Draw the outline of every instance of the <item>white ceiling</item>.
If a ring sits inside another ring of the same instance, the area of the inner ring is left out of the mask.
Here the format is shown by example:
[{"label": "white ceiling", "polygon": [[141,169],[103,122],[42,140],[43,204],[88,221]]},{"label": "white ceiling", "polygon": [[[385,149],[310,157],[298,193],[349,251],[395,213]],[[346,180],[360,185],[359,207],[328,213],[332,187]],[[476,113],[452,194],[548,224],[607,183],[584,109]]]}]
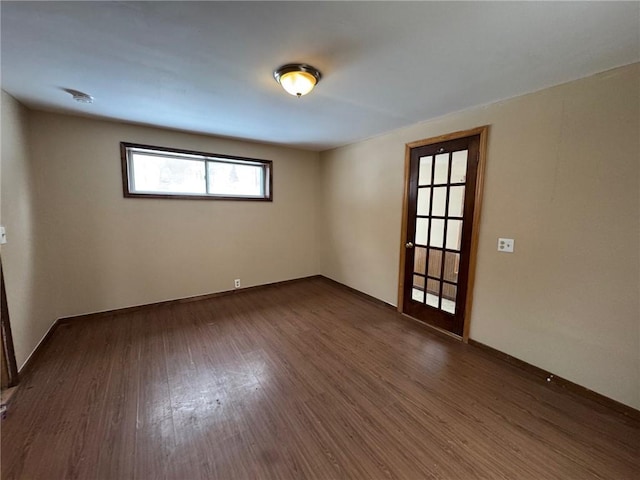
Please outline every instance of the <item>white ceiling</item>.
[{"label": "white ceiling", "polygon": [[[277,143],[317,150],[343,145],[430,118],[530,92],[640,60],[640,2],[238,2],[1,2],[1,87],[28,107],[122,120],[189,131]],[[311,94],[300,99],[287,95],[272,78],[274,68],[289,62],[306,62],[320,69],[325,76]],[[89,106],[74,102],[63,88],[77,89],[95,96],[95,102]]]}]

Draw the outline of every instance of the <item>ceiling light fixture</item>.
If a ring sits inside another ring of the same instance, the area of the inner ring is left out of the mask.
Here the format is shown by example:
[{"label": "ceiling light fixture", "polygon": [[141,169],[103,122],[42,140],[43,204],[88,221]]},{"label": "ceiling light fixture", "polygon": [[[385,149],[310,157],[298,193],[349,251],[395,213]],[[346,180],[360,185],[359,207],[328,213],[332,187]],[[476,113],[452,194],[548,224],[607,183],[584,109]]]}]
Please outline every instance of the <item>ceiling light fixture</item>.
[{"label": "ceiling light fixture", "polygon": [[64,89],[64,92],[65,91],[71,95],[74,100],[80,103],[85,103],[89,104],[93,103],[94,98],[90,95],[80,91],[72,89]]},{"label": "ceiling light fixture", "polygon": [[307,64],[288,64],[280,67],[273,73],[275,80],[290,94],[298,97],[298,98],[311,92],[322,76],[319,70]]}]

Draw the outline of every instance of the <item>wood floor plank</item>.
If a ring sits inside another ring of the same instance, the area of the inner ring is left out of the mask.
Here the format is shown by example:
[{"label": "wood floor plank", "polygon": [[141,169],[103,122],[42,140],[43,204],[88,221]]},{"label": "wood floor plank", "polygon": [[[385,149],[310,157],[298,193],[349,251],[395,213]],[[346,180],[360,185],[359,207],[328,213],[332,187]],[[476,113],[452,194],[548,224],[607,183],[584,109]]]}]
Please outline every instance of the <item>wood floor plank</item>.
[{"label": "wood floor plank", "polygon": [[1,479],[320,479],[364,478],[373,479],[637,479],[640,468],[640,427],[638,421],[576,395],[549,387],[537,378],[474,347],[433,334],[423,326],[370,299],[318,277],[194,302],[179,303],[60,325],[23,379],[7,419],[2,422]]},{"label": "wood floor plank", "polygon": [[137,405],[135,455],[136,460],[134,478],[139,479],[149,478],[151,474],[157,478],[171,478],[175,451],[176,433],[167,368],[167,359],[163,335],[163,317],[158,318],[151,310],[145,316],[142,327],[142,340],[139,364],[140,372]]},{"label": "wood floor plank", "polygon": [[106,406],[102,412],[101,421],[104,425],[104,432],[100,444],[100,450],[95,472],[96,478],[132,478],[134,470],[135,446],[137,422],[137,404],[139,381],[140,362],[139,321],[117,316],[101,320],[112,324],[109,330],[115,333],[113,340],[118,348],[117,353],[109,358],[110,368],[105,386],[105,402]]}]

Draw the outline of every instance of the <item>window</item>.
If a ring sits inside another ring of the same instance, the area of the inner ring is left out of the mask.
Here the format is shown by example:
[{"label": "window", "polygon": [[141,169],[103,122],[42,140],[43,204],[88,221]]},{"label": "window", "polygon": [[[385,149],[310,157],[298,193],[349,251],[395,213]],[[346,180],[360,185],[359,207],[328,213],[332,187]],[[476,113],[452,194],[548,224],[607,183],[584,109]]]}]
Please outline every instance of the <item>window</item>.
[{"label": "window", "polygon": [[123,175],[124,197],[244,200],[272,201],[272,161],[261,160],[141,145],[121,142],[121,151]]}]

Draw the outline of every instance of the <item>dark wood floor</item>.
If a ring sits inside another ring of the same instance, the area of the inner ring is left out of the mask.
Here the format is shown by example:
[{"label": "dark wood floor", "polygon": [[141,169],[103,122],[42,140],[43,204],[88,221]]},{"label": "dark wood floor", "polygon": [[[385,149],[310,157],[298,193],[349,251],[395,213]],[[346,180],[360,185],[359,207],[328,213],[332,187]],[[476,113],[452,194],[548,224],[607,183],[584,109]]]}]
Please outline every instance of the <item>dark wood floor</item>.
[{"label": "dark wood floor", "polygon": [[640,426],[637,421],[543,384],[514,367],[493,358],[476,348],[434,335],[422,325],[319,277],[294,283],[248,291],[199,302],[186,303],[59,326],[23,382],[7,419],[2,422],[2,479],[50,479],[254,479],[258,478],[541,479],[639,479]]}]

